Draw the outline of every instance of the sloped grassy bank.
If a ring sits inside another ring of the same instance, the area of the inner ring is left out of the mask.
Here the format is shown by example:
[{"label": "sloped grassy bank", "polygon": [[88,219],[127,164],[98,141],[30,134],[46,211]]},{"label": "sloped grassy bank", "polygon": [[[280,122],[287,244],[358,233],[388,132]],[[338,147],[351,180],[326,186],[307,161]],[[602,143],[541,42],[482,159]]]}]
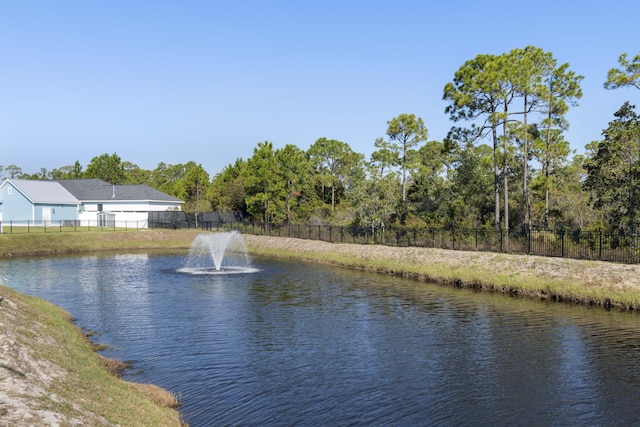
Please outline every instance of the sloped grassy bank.
[{"label": "sloped grassy bank", "polygon": [[147,426],[183,426],[178,412],[174,409],[178,404],[176,398],[168,392],[150,384],[137,384],[121,380],[115,375],[122,367],[122,363],[99,356],[79,329],[71,321],[71,315],[43,300],[21,294],[4,286],[0,286],[0,425],[24,425]]},{"label": "sloped grassy bank", "polygon": [[246,235],[245,240],[251,253],[263,256],[294,259],[328,264],[406,277],[416,280],[528,298],[582,304],[599,307],[633,311],[640,311],[640,266],[523,255],[510,255],[497,253],[469,252],[423,248],[392,247],[369,245],[339,244],[286,238]]}]

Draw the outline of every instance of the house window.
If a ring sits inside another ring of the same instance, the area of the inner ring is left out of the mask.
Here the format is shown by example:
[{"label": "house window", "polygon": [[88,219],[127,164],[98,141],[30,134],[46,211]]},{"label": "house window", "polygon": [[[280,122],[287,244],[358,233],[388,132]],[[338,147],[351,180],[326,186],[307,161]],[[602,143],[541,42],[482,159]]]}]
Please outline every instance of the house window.
[{"label": "house window", "polygon": [[97,210],[101,212],[102,210],[103,212],[103,204],[101,203],[100,202],[97,206]]}]

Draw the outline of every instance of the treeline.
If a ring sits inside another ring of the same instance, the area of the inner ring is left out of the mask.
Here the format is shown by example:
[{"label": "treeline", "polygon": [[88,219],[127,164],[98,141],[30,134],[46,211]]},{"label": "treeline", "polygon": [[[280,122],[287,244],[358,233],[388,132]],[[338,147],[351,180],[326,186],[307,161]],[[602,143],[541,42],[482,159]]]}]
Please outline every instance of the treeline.
[{"label": "treeline", "polygon": [[[479,55],[463,64],[444,88],[443,98],[448,103],[445,112],[455,125],[443,141],[429,140],[424,120],[412,114],[401,114],[389,120],[386,135],[373,142],[375,149],[369,158],[352,150],[346,142],[320,137],[305,151],[291,144],[277,149],[268,141],[258,143],[250,158],[237,160],[212,177],[196,162],[174,165],[160,163],[155,170],[144,170],[114,154],[94,157],[85,170],[77,161],[74,165],[28,175],[12,164],[0,170],[6,176],[34,179],[98,178],[114,184],[144,183],[186,201],[184,211],[195,213],[212,210],[242,212],[245,216],[267,224],[303,223],[365,226],[376,230],[386,227],[436,227],[514,229],[557,229],[602,230],[629,233],[638,232],[640,192],[640,126],[635,107],[627,102],[617,111],[600,141],[588,142],[585,155],[574,154],[563,135],[569,125],[565,115],[581,99],[580,76],[539,48],[530,46],[499,55]],[[640,90],[640,54],[631,59],[624,54],[619,57],[619,67],[611,69],[604,84],[606,90],[632,86]]]}]

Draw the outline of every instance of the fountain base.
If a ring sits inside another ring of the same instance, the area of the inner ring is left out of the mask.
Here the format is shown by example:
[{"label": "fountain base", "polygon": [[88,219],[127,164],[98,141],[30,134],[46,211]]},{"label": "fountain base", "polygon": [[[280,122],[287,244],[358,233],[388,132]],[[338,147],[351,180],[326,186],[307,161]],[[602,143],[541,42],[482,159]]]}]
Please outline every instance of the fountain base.
[{"label": "fountain base", "polygon": [[248,274],[258,272],[259,270],[255,268],[251,267],[223,267],[217,270],[215,267],[205,268],[207,267],[200,268],[196,268],[187,267],[176,270],[179,273],[195,275],[220,275],[243,274]]}]

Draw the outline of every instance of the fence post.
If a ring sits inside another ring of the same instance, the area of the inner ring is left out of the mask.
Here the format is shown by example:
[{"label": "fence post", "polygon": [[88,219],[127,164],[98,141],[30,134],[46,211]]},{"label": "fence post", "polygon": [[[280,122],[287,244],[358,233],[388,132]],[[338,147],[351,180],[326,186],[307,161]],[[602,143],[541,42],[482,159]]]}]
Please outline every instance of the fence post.
[{"label": "fence post", "polygon": [[601,260],[602,258],[602,230],[599,230],[599,248],[598,259]]},{"label": "fence post", "polygon": [[530,254],[531,254],[531,230],[530,228],[524,231],[527,233],[528,249],[527,253]]},{"label": "fence post", "polygon": [[452,249],[455,249],[455,230],[453,226],[451,228],[452,244]]},{"label": "fence post", "polygon": [[565,234],[564,229],[562,229],[560,230],[561,240],[561,257],[565,258]]}]

